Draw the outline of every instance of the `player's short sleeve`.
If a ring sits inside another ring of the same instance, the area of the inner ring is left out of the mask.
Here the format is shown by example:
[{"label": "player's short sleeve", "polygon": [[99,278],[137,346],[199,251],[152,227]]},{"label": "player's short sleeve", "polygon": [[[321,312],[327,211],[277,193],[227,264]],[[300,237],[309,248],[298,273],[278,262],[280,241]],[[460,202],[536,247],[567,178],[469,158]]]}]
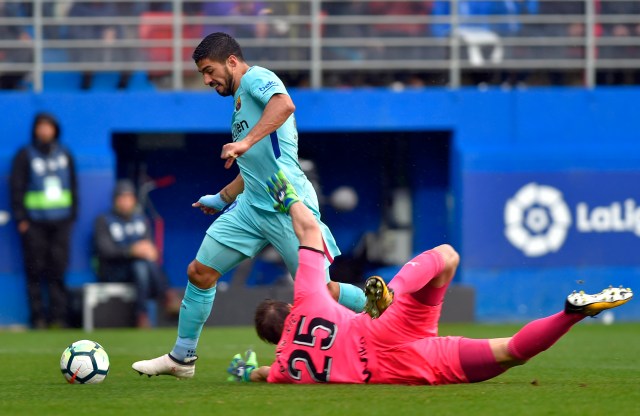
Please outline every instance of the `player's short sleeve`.
[{"label": "player's short sleeve", "polygon": [[276,94],[284,94],[289,95],[282,81],[272,71],[259,67],[252,67],[250,71],[247,72],[243,78],[243,82],[246,78],[247,85],[246,88],[253,97],[264,105],[266,105],[272,96]]},{"label": "player's short sleeve", "polygon": [[267,379],[267,383],[289,383],[292,382],[284,376],[284,372],[280,371],[279,363],[276,361],[271,364],[269,373]]}]

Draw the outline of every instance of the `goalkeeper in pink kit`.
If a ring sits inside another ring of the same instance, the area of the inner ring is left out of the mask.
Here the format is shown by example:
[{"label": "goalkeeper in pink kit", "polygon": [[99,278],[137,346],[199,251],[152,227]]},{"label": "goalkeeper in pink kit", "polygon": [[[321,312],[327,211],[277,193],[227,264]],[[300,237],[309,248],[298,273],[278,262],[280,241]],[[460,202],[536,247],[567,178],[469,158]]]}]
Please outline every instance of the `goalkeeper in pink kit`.
[{"label": "goalkeeper in pink kit", "polygon": [[480,382],[497,376],[513,366],[520,365],[550,347],[582,319],[626,303],[634,296],[629,288],[609,288],[595,295],[574,292],[566,298],[564,311],[528,323],[511,338],[473,339],[456,336],[438,337],[438,322],[446,290],[454,275],[459,262],[459,256],[450,245],[442,245],[422,253],[407,263],[391,281],[387,287],[382,279],[376,276],[369,278],[365,286],[367,301],[366,313],[357,314],[334,301],[327,289],[325,281],[323,241],[321,232],[310,210],[299,201],[295,191],[281,171],[267,182],[269,191],[276,201],[276,208],[289,213],[299,242],[299,266],[295,280],[293,305],[268,299],[258,306],[255,317],[256,330],[260,338],[269,343],[277,344],[275,361],[269,366],[258,367],[255,353],[248,351],[245,357],[236,354],[228,368],[231,378],[241,381],[265,381],[273,383],[346,383],[423,384],[431,385]]}]

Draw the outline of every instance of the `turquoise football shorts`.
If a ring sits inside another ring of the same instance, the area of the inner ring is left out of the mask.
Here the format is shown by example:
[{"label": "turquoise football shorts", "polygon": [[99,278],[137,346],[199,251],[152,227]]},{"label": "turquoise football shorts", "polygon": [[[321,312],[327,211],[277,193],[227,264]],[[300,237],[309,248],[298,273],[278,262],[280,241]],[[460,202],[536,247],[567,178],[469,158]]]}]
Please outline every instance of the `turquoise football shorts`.
[{"label": "turquoise football shorts", "polygon": [[[197,261],[224,274],[231,270],[244,260],[255,256],[270,243],[280,254],[289,272],[294,276],[298,266],[298,254],[299,242],[294,232],[290,217],[282,213],[265,211],[244,203],[241,199],[234,203],[214,221],[209,228],[196,256]],[[330,231],[326,225],[319,220],[320,227],[323,233],[328,268],[333,260],[340,252]],[[329,275],[327,270],[327,282]]]}]

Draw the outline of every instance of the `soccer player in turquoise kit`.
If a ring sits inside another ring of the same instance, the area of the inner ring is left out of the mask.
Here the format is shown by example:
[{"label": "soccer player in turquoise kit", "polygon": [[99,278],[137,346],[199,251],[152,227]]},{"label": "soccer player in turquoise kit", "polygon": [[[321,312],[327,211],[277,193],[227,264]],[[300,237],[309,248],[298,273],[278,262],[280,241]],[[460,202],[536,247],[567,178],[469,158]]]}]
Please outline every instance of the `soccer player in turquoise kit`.
[{"label": "soccer player in turquoise kit", "polygon": [[[248,65],[236,40],[224,33],[216,32],[205,37],[194,51],[193,58],[205,84],[213,88],[223,97],[233,96],[233,112],[231,128],[233,142],[223,146],[221,158],[226,159],[225,167],[230,168],[236,160],[241,173],[217,194],[204,196],[193,205],[208,214],[224,211],[209,228],[194,261],[188,266],[188,282],[180,311],[177,340],[172,352],[154,359],[135,362],[132,367],[141,374],[154,375],[172,375],[179,378],[192,378],[195,372],[196,348],[203,326],[211,311],[216,291],[216,283],[220,276],[238,265],[241,261],[254,256],[270,243],[282,256],[290,273],[295,276],[298,265],[298,241],[292,228],[290,216],[275,210],[271,199],[264,189],[264,181],[277,171],[284,171],[298,191],[299,197],[312,212],[322,232],[324,252],[326,256],[325,270],[340,252],[330,231],[320,220],[317,197],[313,188],[298,164],[297,147],[298,138],[294,115],[295,107],[282,82],[274,73],[264,68]],[[327,286],[334,299],[354,311],[361,311],[365,305],[365,296],[360,288],[342,283],[331,282],[326,271]]]},{"label": "soccer player in turquoise kit", "polygon": [[474,339],[456,336],[437,337],[439,318],[446,290],[457,269],[460,257],[450,245],[442,245],[422,253],[407,263],[391,281],[389,287],[377,276],[369,278],[365,286],[368,302],[375,302],[379,308],[372,314],[357,314],[333,302],[323,283],[324,256],[321,232],[308,209],[302,204],[283,173],[279,172],[268,183],[269,191],[283,211],[291,213],[293,227],[300,240],[299,254],[300,264],[295,281],[293,306],[281,301],[268,300],[261,303],[256,310],[255,323],[259,338],[277,345],[275,361],[269,366],[258,367],[256,354],[250,351],[244,358],[237,354],[228,368],[232,380],[277,383],[329,383],[416,384],[434,385],[479,382],[496,377],[509,368],[520,365],[549,348],[576,324],[585,318],[626,303],[634,296],[629,288],[609,288],[595,295],[574,292],[567,297],[564,310],[553,315],[530,322],[510,338]]}]

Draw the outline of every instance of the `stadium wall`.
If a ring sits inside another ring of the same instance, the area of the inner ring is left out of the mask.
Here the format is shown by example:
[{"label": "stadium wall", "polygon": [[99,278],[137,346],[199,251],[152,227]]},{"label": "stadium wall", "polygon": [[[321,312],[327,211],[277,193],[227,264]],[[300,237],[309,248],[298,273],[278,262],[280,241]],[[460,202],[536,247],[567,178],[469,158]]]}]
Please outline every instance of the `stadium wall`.
[{"label": "stadium wall", "polygon": [[[451,242],[461,251],[462,261],[458,282],[476,289],[476,316],[479,321],[522,321],[558,311],[564,295],[572,289],[598,290],[607,284],[637,286],[640,274],[640,120],[635,104],[640,101],[640,89],[536,89],[519,91],[479,90],[358,90],[292,91],[301,141],[307,136],[341,138],[323,153],[321,145],[316,148],[325,180],[331,188],[356,177],[352,185],[359,190],[361,203],[348,221],[328,223],[335,231],[344,253],[354,245],[362,228],[374,229],[380,220],[375,203],[367,204],[367,199],[379,197],[370,175],[378,168],[367,156],[378,137],[394,137],[420,132],[432,142],[429,132],[445,132],[450,139],[445,154],[421,150],[420,140],[412,139],[406,151],[413,197],[414,252],[441,242]],[[96,215],[109,206],[116,171],[122,172],[113,144],[114,136],[127,134],[188,133],[199,137],[197,157],[183,149],[167,155],[183,152],[182,158],[165,157],[153,167],[157,176],[175,169],[176,184],[154,194],[154,201],[167,221],[165,263],[175,287],[184,285],[184,270],[199,245],[209,220],[189,214],[192,199],[225,183],[231,173],[221,168],[217,153],[227,139],[233,102],[210,93],[61,93],[34,94],[0,93],[0,275],[0,325],[23,324],[28,321],[19,242],[9,211],[7,182],[12,154],[28,140],[32,118],[39,111],[53,112],[61,121],[64,142],[74,151],[80,172],[81,214],[74,231],[72,261],[67,282],[73,287],[95,279],[90,266],[91,225]],[[640,320],[640,302],[635,301],[616,312],[616,319]],[[431,175],[445,177],[436,185],[423,185]],[[433,200],[447,208],[435,211]]]}]

